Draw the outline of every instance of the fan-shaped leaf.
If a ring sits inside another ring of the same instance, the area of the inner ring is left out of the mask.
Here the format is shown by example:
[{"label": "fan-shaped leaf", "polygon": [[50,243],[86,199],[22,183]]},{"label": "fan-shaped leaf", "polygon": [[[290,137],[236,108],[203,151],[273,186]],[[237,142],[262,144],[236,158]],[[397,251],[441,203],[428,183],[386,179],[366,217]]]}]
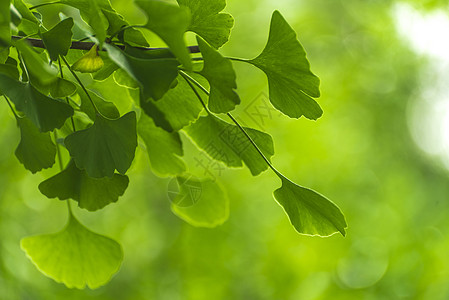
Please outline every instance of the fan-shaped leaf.
[{"label": "fan-shaped leaf", "polygon": [[52,61],[56,61],[60,55],[62,56],[66,56],[71,45],[72,32],[72,28],[74,23],[72,18],[68,18],[63,20],[56,25],[48,31],[42,33],[42,39]]},{"label": "fan-shaped leaf", "polygon": [[64,283],[67,287],[82,289],[87,285],[89,288],[94,289],[106,284],[119,269],[123,258],[123,252],[121,246],[115,241],[107,237],[95,233],[89,230],[77,221],[74,216],[70,215],[69,221],[66,227],[61,231],[54,234],[39,235],[24,238],[21,242],[21,247],[26,253],[29,258],[40,271],[47,276],[58,282]]},{"label": "fan-shaped leaf", "polygon": [[[107,101],[98,95],[94,91],[87,90],[91,98],[95,105],[102,115],[110,119],[117,119],[120,117],[120,113],[114,103]],[[80,109],[88,115],[91,120],[96,120],[96,113],[94,108],[89,98],[86,94],[84,90],[82,90],[78,85],[77,92],[81,99]]]},{"label": "fan-shaped leaf", "polygon": [[89,51],[73,64],[71,68],[72,68],[73,71],[78,71],[82,73],[93,73],[99,71],[104,65],[104,63],[102,59],[98,53],[98,48],[95,44]]},{"label": "fan-shaped leaf", "polygon": [[130,112],[116,120],[111,120],[98,115],[93,125],[85,130],[78,131],[66,137],[64,142],[78,168],[86,171],[89,177],[100,178],[113,176],[115,170],[124,175],[133,161],[137,144],[136,121],[136,116],[135,112]]},{"label": "fan-shaped leaf", "polygon": [[55,98],[61,98],[69,96],[75,93],[77,88],[75,84],[65,79],[58,77],[56,81],[51,84],[50,89],[50,95]]},{"label": "fan-shaped leaf", "polygon": [[269,92],[270,100],[274,107],[278,109],[285,114],[293,118],[298,118],[303,115],[310,119],[317,119],[322,115],[322,111],[319,105],[312,97],[320,97],[319,85],[320,81],[310,70],[310,66],[303,48],[298,40],[294,31],[278,11],[275,11],[272,17],[269,38],[266,46],[262,53],[256,58],[248,62],[258,67],[267,75],[269,86]]},{"label": "fan-shaped leaf", "polygon": [[307,235],[328,236],[338,232],[345,236],[347,225],[344,216],[339,208],[331,201],[314,191],[300,186],[292,182],[282,175],[277,173],[282,182],[282,187],[274,191],[274,196],[277,201],[284,209],[293,225],[298,233]]},{"label": "fan-shaped leaf", "polygon": [[78,169],[73,161],[71,160],[65,170],[50,178],[42,182],[39,186],[40,192],[49,198],[58,198],[62,200],[72,199],[77,201],[80,207],[92,211],[100,209],[113,202],[117,202],[118,198],[123,195],[129,183],[129,178],[125,175],[114,174],[112,178],[107,177],[98,179],[89,177],[86,172]]}]

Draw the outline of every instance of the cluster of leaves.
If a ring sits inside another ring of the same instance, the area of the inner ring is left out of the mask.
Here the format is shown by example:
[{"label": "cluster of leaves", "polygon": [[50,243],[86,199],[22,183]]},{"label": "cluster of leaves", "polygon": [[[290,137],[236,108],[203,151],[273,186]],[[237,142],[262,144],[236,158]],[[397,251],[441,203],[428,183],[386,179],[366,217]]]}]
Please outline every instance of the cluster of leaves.
[{"label": "cluster of leaves", "polygon": [[[74,199],[84,210],[95,211],[115,202],[124,194],[129,182],[126,173],[133,162],[139,137],[145,144],[153,171],[158,175],[174,177],[179,189],[171,207],[175,214],[193,226],[214,227],[224,222],[228,214],[228,200],[221,186],[209,179],[197,179],[187,175],[187,168],[182,159],[183,149],[180,133],[188,135],[196,145],[212,158],[232,167],[246,166],[254,177],[270,167],[283,183],[273,196],[284,209],[296,230],[301,234],[327,236],[339,232],[345,236],[346,221],[339,208],[332,202],[316,192],[293,183],[272,166],[270,159],[275,152],[270,134],[242,126],[229,114],[240,102],[232,60],[250,64],[262,70],[268,78],[270,101],[274,107],[289,117],[318,119],[323,111],[314,99],[320,96],[318,78],[312,73],[304,51],[293,30],[279,12],[273,12],[268,41],[260,55],[253,59],[232,59],[222,56],[217,50],[227,42],[234,22],[232,16],[222,12],[226,5],[224,0],[178,0],[176,4],[154,0],[134,2],[147,16],[146,24],[132,27],[111,6],[108,0],[63,0],[46,4],[67,5],[76,8],[86,24],[75,22],[73,18],[60,14],[61,21],[49,30],[44,27],[41,15],[20,0],[0,0],[0,91],[14,115],[22,137],[15,154],[25,168],[34,173],[53,166],[57,157],[62,161],[60,147],[65,147],[71,157],[63,170],[39,184],[39,189],[45,196],[62,200]],[[92,232],[79,223],[73,214],[68,200],[69,222],[60,233],[23,238],[21,246],[40,271],[68,287],[95,288],[105,284],[119,268],[123,256],[121,246],[114,240]],[[114,103],[87,89],[79,73],[88,73],[100,84],[112,76],[116,84],[126,87],[133,102],[129,111],[121,114]],[[151,31],[162,39],[169,48],[151,49],[140,29]],[[184,36],[187,31],[196,33],[198,45],[187,47]],[[82,33],[90,42],[73,42],[73,32]],[[192,187],[199,187],[201,192],[197,199],[189,199]],[[72,53],[91,48],[80,58]],[[192,53],[201,54],[192,59]]]}]

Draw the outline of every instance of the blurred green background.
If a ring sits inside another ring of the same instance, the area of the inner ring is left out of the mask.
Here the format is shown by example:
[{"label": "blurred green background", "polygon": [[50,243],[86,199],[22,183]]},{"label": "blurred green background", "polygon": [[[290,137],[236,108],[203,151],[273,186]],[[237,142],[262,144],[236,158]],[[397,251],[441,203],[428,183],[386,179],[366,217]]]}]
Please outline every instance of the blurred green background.
[{"label": "blurred green background", "polygon": [[[70,290],[39,273],[19,248],[21,237],[39,233],[56,232],[64,226],[67,216],[65,203],[47,199],[39,193],[37,185],[57,169],[33,175],[24,169],[13,155],[19,140],[19,132],[5,102],[0,111],[0,278],[0,299],[347,299],[449,299],[449,176],[440,156],[430,155],[415,144],[411,127],[421,129],[422,136],[438,136],[427,141],[431,143],[449,130],[427,124],[436,120],[424,113],[444,99],[426,98],[436,81],[432,57],[416,53],[398,31],[398,1],[319,0],[308,1],[228,0],[227,11],[234,16],[236,23],[229,42],[221,52],[232,57],[253,58],[265,46],[272,11],[278,9],[294,28],[307,52],[313,70],[321,79],[323,117],[316,122],[304,119],[294,120],[280,115],[268,106],[266,75],[253,67],[235,62],[242,104],[235,114],[245,125],[269,132],[274,137],[276,153],[272,160],[279,170],[295,182],[319,191],[337,203],[345,213],[349,226],[347,237],[314,238],[297,235],[281,208],[273,199],[272,193],[281,183],[269,170],[254,178],[247,169],[221,169],[212,163],[205,167],[198,163],[202,154],[185,138],[186,158],[191,172],[199,176],[209,174],[224,185],[231,200],[230,218],[225,224],[214,229],[193,228],[172,214],[167,194],[168,179],[158,178],[151,173],[147,156],[140,148],[129,174],[131,183],[123,198],[99,212],[90,213],[76,208],[75,213],[89,228],[115,238],[124,246],[125,258],[121,269],[107,286],[94,290]],[[146,18],[127,0],[112,0],[113,6],[132,23],[142,23]],[[400,2],[423,14],[448,7],[446,1],[410,1]],[[56,12],[59,7],[44,7],[42,13]],[[120,93],[110,91],[107,99]]]}]

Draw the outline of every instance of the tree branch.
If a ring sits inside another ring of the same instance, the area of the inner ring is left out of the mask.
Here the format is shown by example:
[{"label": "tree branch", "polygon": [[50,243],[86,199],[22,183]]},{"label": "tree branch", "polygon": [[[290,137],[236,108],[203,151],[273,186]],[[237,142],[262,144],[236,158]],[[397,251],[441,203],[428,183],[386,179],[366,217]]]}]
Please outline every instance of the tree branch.
[{"label": "tree branch", "polygon": [[[45,46],[42,40],[41,39],[31,38],[26,38],[19,36],[13,36],[11,37],[13,41],[17,40],[24,39],[30,43],[33,47],[41,48],[45,48]],[[72,43],[70,49],[83,50],[90,50],[95,43],[91,42],[72,41]],[[168,48],[156,48],[138,47],[134,47],[134,48],[147,51],[168,50],[170,49]],[[197,46],[188,46],[190,47],[186,47],[189,49],[190,53],[200,53],[199,47]],[[123,50],[124,50],[126,46],[120,45],[114,45]],[[104,48],[103,51],[105,51]]]}]

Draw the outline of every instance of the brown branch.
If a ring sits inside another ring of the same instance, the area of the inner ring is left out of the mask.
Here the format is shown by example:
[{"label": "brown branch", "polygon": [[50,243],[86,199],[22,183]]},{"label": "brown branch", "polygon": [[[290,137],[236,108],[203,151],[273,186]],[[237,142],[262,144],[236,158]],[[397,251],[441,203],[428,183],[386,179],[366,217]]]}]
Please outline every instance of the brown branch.
[{"label": "brown branch", "polygon": [[[40,39],[30,38],[26,38],[19,36],[11,36],[12,40],[15,40],[24,39],[34,47],[41,48],[45,48],[45,46],[42,40]],[[70,49],[83,50],[90,50],[95,43],[91,42],[72,41],[72,43]],[[170,49],[168,48],[156,48],[138,47],[134,47],[134,48],[147,51],[168,50]],[[190,47],[186,47],[189,49],[190,53],[200,53],[199,47],[197,46],[188,46]],[[125,46],[121,45],[114,45],[123,50],[125,49]],[[101,50],[105,51],[104,49]]]}]

